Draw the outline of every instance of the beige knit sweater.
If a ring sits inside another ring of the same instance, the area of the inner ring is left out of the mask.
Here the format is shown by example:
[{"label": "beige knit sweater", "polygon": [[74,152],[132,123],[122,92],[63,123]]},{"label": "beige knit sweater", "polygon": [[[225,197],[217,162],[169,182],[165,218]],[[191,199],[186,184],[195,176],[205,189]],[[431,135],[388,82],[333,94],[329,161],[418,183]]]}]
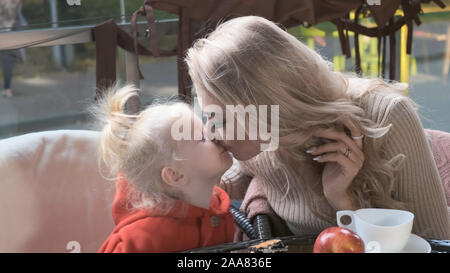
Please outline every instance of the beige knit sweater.
[{"label": "beige knit sweater", "polygon": [[[382,126],[392,124],[390,131],[380,139],[382,145],[386,145],[387,157],[391,158],[400,153],[406,156],[396,178],[394,189],[397,199],[407,203],[410,211],[414,213],[413,233],[426,238],[450,239],[450,225],[445,196],[437,168],[433,158],[430,143],[425,134],[417,113],[412,104],[402,96],[396,94],[388,95],[378,92],[373,92],[361,99],[360,104],[366,111],[366,116]],[[311,163],[302,164],[302,177],[290,177],[290,181],[296,181],[296,183],[291,183],[289,191],[285,197],[286,190],[284,177],[273,165],[270,161],[268,152],[262,152],[255,157],[245,162],[237,161],[224,177],[224,188],[230,195],[232,199],[241,199],[238,188],[245,188],[248,184],[248,179],[238,179],[246,176],[257,176],[261,182],[270,204],[276,213],[285,220],[291,230],[295,234],[319,233],[324,229],[337,223],[329,223],[319,218],[310,211],[305,202],[305,197],[301,182],[311,178],[320,181],[321,174],[313,173],[307,165],[316,163],[311,160]],[[327,203],[322,203],[323,209],[333,214],[335,210]]]}]

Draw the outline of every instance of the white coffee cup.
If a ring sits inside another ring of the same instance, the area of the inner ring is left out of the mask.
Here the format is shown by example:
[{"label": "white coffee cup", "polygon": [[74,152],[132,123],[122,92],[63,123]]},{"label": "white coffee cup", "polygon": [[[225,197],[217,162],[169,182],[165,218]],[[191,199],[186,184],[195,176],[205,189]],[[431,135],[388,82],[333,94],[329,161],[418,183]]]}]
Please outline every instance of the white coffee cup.
[{"label": "white coffee cup", "polygon": [[[413,224],[414,214],[408,211],[401,210],[387,209],[368,208],[354,211],[348,210],[337,211],[337,220],[338,226],[348,228],[358,234],[364,241],[366,248],[370,252],[399,252],[404,248],[410,236]],[[346,216],[350,217],[351,222],[346,225],[342,223],[342,216]]]}]

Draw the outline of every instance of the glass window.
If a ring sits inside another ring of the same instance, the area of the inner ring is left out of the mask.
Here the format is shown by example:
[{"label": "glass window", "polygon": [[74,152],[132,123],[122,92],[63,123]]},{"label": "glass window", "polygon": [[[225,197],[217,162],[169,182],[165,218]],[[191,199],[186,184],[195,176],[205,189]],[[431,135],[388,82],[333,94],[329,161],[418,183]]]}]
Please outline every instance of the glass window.
[{"label": "glass window", "polygon": [[[447,7],[443,10],[433,4],[423,5],[424,14],[420,16],[422,23],[419,27],[414,24],[412,55],[406,55],[406,26],[397,32],[397,57],[396,69],[397,80],[409,83],[408,95],[420,106],[419,111],[422,123],[425,128],[440,130],[450,132],[450,84],[450,76],[449,72],[450,64],[450,3],[447,3]],[[336,71],[355,71],[354,58],[355,54],[353,33],[349,31],[352,58],[346,59],[342,52],[336,28],[332,23],[327,22],[307,28],[300,26],[287,30],[292,34],[317,51],[327,59],[333,62]],[[359,39],[361,59],[361,65],[363,76],[374,77],[378,76],[377,61],[378,63],[377,39],[359,35]],[[362,18],[361,23],[370,27],[375,27],[373,20]],[[389,53],[386,62],[386,77],[389,77]]]},{"label": "glass window", "polygon": [[[86,110],[94,101],[96,83],[95,74],[96,58],[95,42],[87,42],[75,44],[39,47],[30,47],[17,50],[0,50],[1,63],[0,70],[0,90],[3,94],[0,98],[0,139],[29,132],[58,129],[95,129]],[[28,0],[22,2],[22,9],[17,15],[13,29],[0,26],[0,40],[2,32],[45,29],[53,27],[73,27],[95,25],[112,18],[116,23],[129,22],[133,12],[142,4],[142,0],[88,1],[68,1]],[[143,104],[148,104],[158,97],[177,96],[177,86],[176,57],[159,58],[147,57],[140,57],[140,66],[145,78],[141,83]],[[117,79],[126,82],[125,63],[125,51],[117,48]],[[160,48],[170,48],[176,44],[176,33],[167,33],[160,36]],[[155,11],[155,20],[176,18],[176,16],[160,11]],[[148,47],[148,43],[143,36],[140,41]],[[137,20],[146,20],[143,16]]]},{"label": "glass window", "polygon": [[[95,85],[95,44],[91,42],[48,47],[31,47],[18,50],[0,51],[1,62],[0,71],[0,91],[4,92],[0,99],[0,138],[36,131],[55,129],[87,129],[92,128],[86,109],[94,101]],[[421,106],[420,113],[424,127],[450,132],[450,90],[449,86],[450,48],[450,5],[443,11],[431,5],[424,5],[425,14],[421,15],[422,26],[414,26],[414,39],[411,57],[404,54],[404,48],[400,49],[406,40],[405,28],[397,33],[398,46],[401,57],[397,62],[399,80],[410,84],[409,95]],[[28,0],[22,2],[22,8],[12,29],[0,25],[0,33],[8,31],[34,30],[55,27],[73,27],[98,24],[112,17],[117,23],[128,22],[133,12],[142,4],[142,0],[86,1],[76,1]],[[139,60],[141,70],[145,78],[140,83],[142,94],[141,98],[143,105],[150,104],[157,98],[177,97],[177,57],[154,58],[141,56]],[[339,71],[354,71],[354,49],[350,60],[343,56],[335,25],[327,22],[307,28],[301,26],[287,30],[334,63],[335,69]],[[377,40],[360,35],[361,66],[364,76],[377,77]],[[161,32],[159,44],[160,48],[171,49],[177,42],[177,28],[173,30]],[[126,77],[125,67],[126,55],[124,50],[117,49],[117,78],[125,83]],[[177,18],[177,16],[156,10],[155,14],[156,20]],[[369,26],[374,24],[370,19],[363,19],[363,23]],[[148,41],[142,36],[140,41],[149,48]],[[142,16],[138,20],[146,20]]]}]

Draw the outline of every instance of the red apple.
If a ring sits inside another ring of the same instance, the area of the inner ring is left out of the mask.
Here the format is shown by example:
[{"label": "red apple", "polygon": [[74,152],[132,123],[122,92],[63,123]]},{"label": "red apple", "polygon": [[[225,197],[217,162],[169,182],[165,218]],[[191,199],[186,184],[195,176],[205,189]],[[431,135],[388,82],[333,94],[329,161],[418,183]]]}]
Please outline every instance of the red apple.
[{"label": "red apple", "polygon": [[314,245],[313,253],[364,253],[365,251],[364,241],[354,232],[349,229],[340,227],[331,227],[322,231],[317,238]]}]

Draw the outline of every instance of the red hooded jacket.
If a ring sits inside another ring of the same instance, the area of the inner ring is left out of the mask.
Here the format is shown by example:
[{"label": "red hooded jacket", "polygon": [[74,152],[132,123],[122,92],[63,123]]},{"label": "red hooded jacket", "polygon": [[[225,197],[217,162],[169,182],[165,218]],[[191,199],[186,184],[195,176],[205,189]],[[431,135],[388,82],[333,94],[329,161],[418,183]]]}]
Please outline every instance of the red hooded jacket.
[{"label": "red hooded jacket", "polygon": [[[231,213],[229,212],[230,200],[226,192],[218,187],[214,188],[211,204],[209,209],[200,208],[177,200],[175,204],[168,214],[162,214],[156,210],[143,209],[139,210],[130,210],[127,206],[127,194],[126,190],[128,183],[121,174],[119,179],[116,183],[116,191],[113,203],[112,213],[116,226],[98,251],[99,252],[115,252],[124,253],[147,252],[178,252],[190,249],[198,248],[232,242],[235,230],[234,219]],[[184,204],[187,208],[184,215],[180,215],[180,209]]]}]

